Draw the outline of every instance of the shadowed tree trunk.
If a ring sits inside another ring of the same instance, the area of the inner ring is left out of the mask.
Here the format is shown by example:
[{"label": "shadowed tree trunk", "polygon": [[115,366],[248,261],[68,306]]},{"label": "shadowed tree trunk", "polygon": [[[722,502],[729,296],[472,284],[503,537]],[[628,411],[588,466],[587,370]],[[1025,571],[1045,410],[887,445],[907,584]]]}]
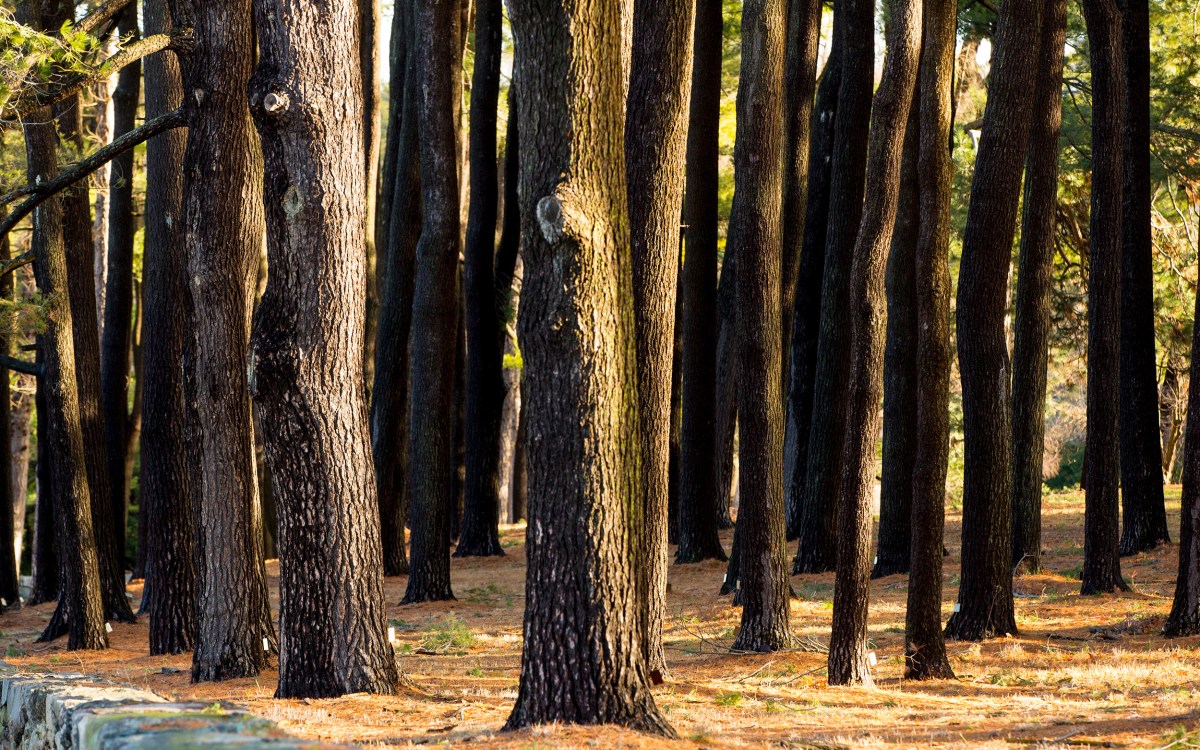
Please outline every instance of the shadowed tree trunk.
[{"label": "shadowed tree trunk", "polygon": [[415,7],[416,46],[425,61],[420,70],[418,115],[421,137],[419,146],[422,199],[422,229],[416,252],[411,341],[412,362],[421,364],[411,370],[410,445],[412,543],[409,581],[403,603],[453,599],[450,576],[451,513],[456,499],[454,475],[457,469],[455,446],[456,412],[455,391],[459,310],[458,261],[461,245],[459,203],[456,101],[461,83],[461,52],[458,3],[453,0],[430,0]]},{"label": "shadowed tree trunk", "polygon": [[192,670],[193,682],[255,676],[265,665],[274,636],[270,623],[262,546],[247,366],[250,312],[263,233],[260,144],[251,121],[246,95],[255,49],[250,0],[223,3],[192,3],[197,44],[185,71],[185,88],[192,111],[184,167],[184,204],[189,303],[192,314],[192,338],[186,345],[188,398],[197,456],[192,460],[197,532],[197,631]]},{"label": "shadowed tree trunk", "polygon": [[[720,0],[698,0],[695,9],[692,76],[687,137],[684,207],[685,246],[681,285],[684,313],[681,323],[683,339],[680,491],[676,563],[691,563],[709,559],[725,560],[718,533],[721,509],[728,515],[728,478],[724,469],[724,443],[716,429],[724,425],[719,412],[724,401],[717,395],[719,336],[728,337],[733,331],[718,322],[717,262],[718,258],[718,161],[723,20]],[[732,268],[731,252],[726,255],[727,268]]]},{"label": "shadowed tree trunk", "polygon": [[[196,629],[196,586],[194,528],[185,436],[187,414],[185,385],[181,367],[190,323],[185,315],[186,261],[182,226],[183,164],[188,132],[178,128],[148,141],[146,155],[146,220],[143,267],[144,289],[144,421],[141,436],[141,467],[140,480],[142,524],[146,529],[146,564],[143,607],[149,618],[150,654],[184,653],[194,645]],[[161,53],[145,61],[146,116],[156,117],[178,106],[184,97],[179,62],[173,54]],[[175,27],[168,0],[144,0],[143,13],[147,34],[168,33]]]},{"label": "shadowed tree trunk", "polygon": [[829,209],[831,172],[837,106],[842,70],[842,49],[840,29],[845,17],[836,13],[831,47],[817,92],[812,118],[808,163],[807,196],[797,288],[795,292],[791,341],[784,344],[790,346],[789,385],[784,460],[785,499],[788,541],[795,540],[799,536],[801,520],[801,499],[807,467],[808,444],[813,405],[812,401],[821,310],[821,289],[823,280],[826,233]]},{"label": "shadowed tree trunk", "polygon": [[[319,6],[299,0],[255,0],[255,18],[260,57],[250,84],[250,102],[263,145],[264,183],[270,275],[254,321],[251,391],[262,410],[265,448],[279,514],[280,590],[280,649],[278,698],[321,698],[360,692],[392,693],[398,680],[394,654],[386,636],[382,559],[362,368],[365,309],[360,298],[368,266],[362,244],[366,220],[359,25],[355,16],[356,0],[338,0]],[[352,84],[341,91],[330,85],[334,81]]]},{"label": "shadowed tree trunk", "polygon": [[793,639],[789,619],[789,592],[782,482],[783,439],[781,303],[783,165],[778,156],[784,147],[784,60],[786,53],[784,0],[748,0],[743,7],[741,75],[737,104],[738,137],[734,155],[736,186],[730,221],[730,243],[737,247],[740,267],[737,282],[737,326],[739,444],[740,457],[739,512],[740,576],[743,604],[740,630],[733,646],[734,650],[769,652],[791,647]]},{"label": "shadowed tree trunk", "polygon": [[376,342],[371,418],[373,455],[376,471],[384,555],[384,575],[391,576],[406,574],[409,569],[403,528],[408,517],[409,489],[408,437],[409,433],[409,340],[412,316],[414,252],[421,227],[417,140],[418,52],[414,43],[413,18],[414,0],[406,0],[396,6],[392,30],[391,116],[381,198],[380,240],[377,269],[380,304]]},{"label": "shadowed tree trunk", "polygon": [[504,555],[499,539],[500,440],[505,388],[502,374],[504,330],[496,300],[495,262],[498,205],[497,142],[497,112],[501,66],[503,14],[501,0],[476,0],[475,58],[470,97],[470,195],[463,273],[467,335],[464,510],[463,523],[455,557]]},{"label": "shadowed tree trunk", "polygon": [[737,387],[738,366],[736,354],[736,296],[737,262],[734,248],[726,243],[716,295],[717,327],[716,361],[715,432],[716,439],[718,528],[728,528],[734,524],[730,513],[735,475],[734,460],[737,425]]},{"label": "shadowed tree trunk", "polygon": [[381,72],[381,0],[358,0],[357,6],[360,22],[359,66],[362,73],[363,108],[363,134],[366,187],[366,237],[364,245],[366,268],[364,309],[365,321],[363,357],[364,361],[364,384],[368,398],[373,381],[374,351],[378,306],[377,268],[378,254],[375,229],[379,224],[378,213],[381,172],[381,131],[383,126]]},{"label": "shadowed tree trunk", "polygon": [[[1092,136],[1093,147],[1088,288],[1087,413],[1084,543],[1081,594],[1091,594],[1128,589],[1120,574],[1119,550],[1120,419],[1122,188],[1124,158],[1122,148],[1124,77],[1122,68],[1121,15],[1116,0],[1082,0],[1091,56],[1093,113]],[[1157,414],[1154,410],[1154,439],[1157,445]],[[1160,458],[1156,453],[1153,473],[1157,474]]]},{"label": "shadowed tree trunk", "polygon": [[[46,417],[49,407],[46,401],[48,390],[46,377],[37,377],[35,394],[36,424],[36,485],[35,524],[31,556],[32,577],[30,594],[25,603],[29,605],[39,604],[57,599],[60,587],[55,540],[55,514],[52,484],[52,452],[48,430],[48,421]],[[48,340],[44,334],[36,337],[37,350],[36,362],[45,369],[44,353]]]},{"label": "shadowed tree trunk", "polygon": [[[12,476],[14,462],[6,458],[0,461],[0,610],[20,607],[18,559],[14,542],[15,513]],[[0,446],[9,446],[11,442],[11,405],[10,374],[7,369],[0,369],[0,441]],[[0,298],[10,302],[13,296],[12,274],[5,274],[0,280]],[[6,326],[0,331],[0,353],[10,356],[12,345]],[[0,236],[0,262],[7,262],[11,257],[8,234]]]},{"label": "shadowed tree trunk", "polygon": [[618,724],[674,736],[651,695],[644,654],[641,618],[634,616],[637,605],[635,557],[643,514],[633,292],[623,154],[624,102],[620,6],[616,3],[565,4],[552,0],[514,0],[509,7],[514,31],[523,153],[520,182],[525,272],[519,316],[520,341],[526,369],[523,383],[530,490],[524,641],[520,685],[508,730],[543,723]]},{"label": "shadowed tree trunk", "polygon": [[1040,571],[1041,525],[1046,384],[1051,319],[1050,298],[1055,244],[1058,182],[1059,134],[1061,121],[1066,9],[1066,0],[1054,0],[1045,9],[1035,91],[1034,107],[1026,161],[1026,172],[1015,310],[1012,385],[1012,565],[1020,571]]},{"label": "shadowed tree trunk", "polygon": [[887,312],[883,372],[883,414],[882,463],[878,545],[870,575],[873,579],[909,571],[912,496],[917,436],[913,429],[917,414],[917,302],[915,286],[915,255],[920,223],[918,166],[920,135],[920,107],[915,102],[910,108],[905,134],[896,213],[884,280]]},{"label": "shadowed tree trunk", "polygon": [[683,201],[692,67],[694,0],[633,0],[633,43],[625,128],[625,142],[635,328],[638,398],[642,454],[643,523],[635,536],[639,548],[636,570],[639,613],[649,674],[657,682],[667,670],[662,638],[667,582],[668,506],[670,486],[673,369],[680,244],[680,209]]},{"label": "shadowed tree trunk", "polygon": [[1029,140],[1039,44],[1030,40],[1039,40],[1044,3],[1036,0],[1009,0],[1001,7],[994,44],[989,92],[975,166],[970,203],[964,232],[956,314],[958,353],[962,381],[965,442],[961,582],[958,604],[945,629],[948,639],[975,640],[1016,631],[1012,594],[1011,553],[1011,435],[1008,350],[1004,323],[1008,299],[1007,286],[1020,192],[1022,168]]},{"label": "shadowed tree trunk", "polygon": [[[669,544],[678,544],[678,510],[681,491],[682,435],[683,345],[683,328],[682,324],[684,296],[679,284],[677,284],[673,313],[675,323],[672,345],[671,376],[669,456],[668,481],[667,537]],[[681,285],[683,263],[682,241],[676,245],[677,253],[676,276]],[[676,239],[680,240],[681,233],[676,235]],[[682,213],[678,218],[682,221]]]},{"label": "shadowed tree trunk", "polygon": [[820,325],[813,393],[813,412],[809,430],[806,476],[801,499],[801,519],[794,573],[822,572],[834,569],[837,544],[835,530],[845,421],[846,395],[849,379],[849,274],[862,212],[867,144],[872,101],[874,58],[874,4],[868,0],[846,0],[835,7],[835,15],[844,15],[840,27],[843,59],[835,131],[821,299]]},{"label": "shadowed tree trunk", "polygon": [[909,679],[952,678],[953,673],[947,658],[941,622],[945,495],[949,436],[949,385],[952,354],[950,338],[950,307],[951,281],[948,265],[953,158],[947,146],[954,125],[952,96],[957,8],[956,0],[925,0],[923,11],[923,41],[919,88],[921,138],[919,147],[920,221],[915,262],[914,292],[917,306],[917,441],[913,473],[910,567],[905,623],[905,677]]},{"label": "shadowed tree trunk", "polygon": [[1123,11],[1123,68],[1114,75],[1123,75],[1126,82],[1123,101],[1123,136],[1122,272],[1120,320],[1120,473],[1123,514],[1119,554],[1130,555],[1147,550],[1169,540],[1164,499],[1155,342],[1153,255],[1151,223],[1152,186],[1150,168],[1150,37],[1148,0],[1122,0],[1118,7]]},{"label": "shadowed tree trunk", "polygon": [[890,0],[886,46],[887,52],[879,88],[874,100],[866,177],[871,189],[854,246],[850,278],[851,372],[848,381],[846,420],[838,515],[838,546],[832,632],[828,663],[828,681],[830,685],[873,684],[867,652],[867,636],[871,535],[871,491],[875,478],[875,449],[880,427],[878,405],[882,398],[885,321],[888,309],[884,286],[888,254],[896,224],[906,140],[906,132],[918,70],[921,47],[922,0]]}]

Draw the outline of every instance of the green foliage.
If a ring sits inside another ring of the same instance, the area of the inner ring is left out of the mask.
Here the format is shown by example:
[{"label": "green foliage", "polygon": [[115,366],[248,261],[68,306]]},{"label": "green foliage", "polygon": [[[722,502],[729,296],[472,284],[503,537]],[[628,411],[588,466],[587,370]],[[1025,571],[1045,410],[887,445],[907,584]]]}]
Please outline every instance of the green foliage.
[{"label": "green foliage", "polygon": [[43,33],[17,22],[10,11],[0,8],[0,111],[14,99],[44,89],[73,75],[87,74],[96,68],[102,47],[98,39],[84,32],[75,30],[70,23],[64,23],[57,37]]},{"label": "green foliage", "polygon": [[422,650],[440,653],[455,652],[460,653],[474,645],[475,636],[466,624],[458,616],[450,615],[440,623],[433,625],[421,643]]}]

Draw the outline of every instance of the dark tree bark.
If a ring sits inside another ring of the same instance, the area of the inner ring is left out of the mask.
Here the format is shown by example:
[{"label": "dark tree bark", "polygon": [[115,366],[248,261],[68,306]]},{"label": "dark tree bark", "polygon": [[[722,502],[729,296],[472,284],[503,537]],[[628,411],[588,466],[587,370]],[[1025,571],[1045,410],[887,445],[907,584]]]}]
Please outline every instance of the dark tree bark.
[{"label": "dark tree bark", "polygon": [[[687,138],[684,206],[685,248],[681,285],[684,313],[682,321],[683,359],[680,490],[676,563],[691,563],[709,559],[726,559],[718,536],[720,508],[728,506],[728,491],[722,496],[724,456],[716,429],[723,400],[717,397],[718,316],[717,311],[718,209],[718,153],[723,20],[720,0],[699,0],[694,19],[693,60]],[[727,338],[733,331],[721,326]],[[730,269],[732,255],[726,255]]]},{"label": "dark tree bark", "polygon": [[[684,299],[683,290],[677,285],[673,314],[675,322],[672,346],[670,422],[670,451],[668,473],[667,537],[669,544],[678,544],[678,512],[681,489],[682,442],[683,352],[683,327],[681,322],[684,315]],[[677,245],[678,255],[676,277],[681,283],[683,268],[682,241]],[[679,241],[682,232],[675,237]]]},{"label": "dark tree bark", "polygon": [[734,474],[734,458],[737,429],[737,409],[738,373],[736,328],[737,314],[736,302],[737,264],[736,250],[727,243],[722,263],[716,294],[717,336],[716,351],[715,404],[715,426],[717,477],[716,487],[718,528],[728,528],[733,525],[731,514]]},{"label": "dark tree bark", "polygon": [[[108,232],[108,251],[100,348],[100,392],[109,483],[108,497],[115,549],[122,560],[126,544],[126,528],[128,493],[125,468],[133,446],[128,394],[133,318],[133,256],[136,227],[133,192],[134,174],[134,152],[131,148],[111,162]],[[141,62],[134,62],[121,69],[114,95],[114,138],[134,130],[141,85]],[[118,30],[123,39],[138,33],[137,8],[132,5],[121,15]]]},{"label": "dark tree bark", "polygon": [[850,278],[851,348],[846,417],[838,514],[838,545],[832,632],[828,663],[828,682],[832,685],[873,684],[867,652],[867,631],[871,535],[871,491],[875,478],[875,448],[880,429],[878,404],[882,398],[885,321],[888,312],[884,286],[888,254],[896,224],[904,157],[906,152],[906,126],[912,106],[921,50],[921,0],[890,0],[886,45],[887,53],[878,92],[874,98],[866,177],[871,189],[854,246]]},{"label": "dark tree bark", "polygon": [[[47,419],[39,417],[36,421],[36,489],[35,524],[31,556],[32,577],[30,594],[25,604],[33,605],[57,600],[60,586],[55,541],[55,514],[52,484],[52,459]],[[45,376],[36,379],[35,406],[37,415],[45,415],[49,412],[46,400],[48,392]],[[38,335],[35,340],[37,345],[36,361],[44,369],[44,352],[47,342],[45,335]]]},{"label": "dark tree bark", "polygon": [[832,44],[817,92],[812,118],[808,163],[807,196],[797,287],[794,297],[792,339],[787,344],[790,348],[789,386],[784,456],[785,499],[788,541],[799,537],[802,511],[801,500],[807,466],[808,444],[813,405],[813,392],[821,310],[821,289],[823,280],[826,234],[829,209],[831,173],[837,106],[842,70],[842,48],[840,30],[845,15],[835,14]]},{"label": "dark tree bark", "polygon": [[519,316],[520,343],[525,365],[523,389],[530,488],[524,640],[520,686],[506,729],[552,722],[623,725],[675,736],[653,701],[644,657],[641,617],[637,617],[636,552],[643,513],[634,308],[623,143],[625,104],[622,67],[621,6],[616,3],[563,4],[554,0],[516,0],[509,5],[515,40],[523,155],[520,182],[525,272]]},{"label": "dark tree bark", "polygon": [[633,0],[633,42],[625,127],[625,145],[632,268],[638,395],[642,456],[643,521],[636,533],[639,548],[637,564],[638,603],[648,671],[659,679],[667,670],[662,638],[667,582],[667,534],[671,446],[673,369],[680,244],[680,210],[683,199],[692,68],[693,22],[695,0]]},{"label": "dark tree bark", "polygon": [[500,494],[500,438],[505,389],[502,374],[504,329],[496,299],[496,229],[498,213],[497,122],[501,60],[503,14],[501,0],[477,0],[475,11],[475,57],[470,100],[470,190],[463,272],[467,345],[465,409],[465,462],[463,526],[454,555],[458,557],[504,555],[498,534]]},{"label": "dark tree bark", "polygon": [[184,161],[184,204],[187,269],[187,305],[191,312],[192,336],[186,344],[190,443],[195,446],[192,476],[197,546],[197,629],[192,671],[194,682],[256,675],[265,665],[274,636],[270,623],[257,493],[253,431],[247,373],[249,320],[263,231],[260,145],[250,117],[246,94],[255,50],[250,0],[191,4],[197,44],[184,73],[191,125]]},{"label": "dark tree bark", "polygon": [[1055,0],[1045,8],[1033,113],[1027,156],[1015,311],[1012,386],[1012,563],[1017,570],[1040,571],[1041,523],[1046,383],[1051,321],[1050,297],[1056,229],[1059,144],[1062,104],[1062,83],[1066,21],[1066,0]]},{"label": "dark tree bark", "polygon": [[[51,640],[67,632],[69,649],[105,649],[108,645],[97,555],[97,544],[92,525],[92,506],[85,462],[72,329],[72,313],[64,236],[63,198],[53,197],[41,205],[34,215],[33,247],[37,284],[46,301],[46,328],[42,336],[43,372],[39,380],[45,384],[44,411],[39,412],[39,423],[46,421],[45,442],[39,441],[39,454],[55,456],[50,463],[59,582],[58,610],[40,640]],[[52,179],[57,175],[55,125],[50,107],[36,109],[24,125],[29,183]],[[31,20],[41,19],[35,8]],[[94,311],[94,296],[87,301]]]},{"label": "dark tree bark", "polygon": [[362,72],[364,165],[366,182],[366,232],[364,245],[366,268],[364,304],[365,324],[363,350],[365,392],[369,400],[369,389],[373,382],[374,351],[378,305],[377,273],[378,255],[375,228],[379,225],[378,213],[381,172],[382,89],[380,72],[381,60],[380,40],[381,0],[358,0],[357,6],[360,22],[359,66]]},{"label": "dark tree bark", "polygon": [[952,678],[953,673],[947,658],[941,622],[945,495],[949,436],[949,382],[953,354],[950,339],[950,307],[951,281],[948,266],[953,157],[947,146],[953,127],[952,99],[957,10],[956,0],[925,0],[923,12],[923,45],[920,76],[920,229],[918,233],[914,287],[918,320],[917,351],[917,442],[913,473],[910,567],[905,626],[905,676],[909,679]]},{"label": "dark tree bark", "polygon": [[518,417],[518,424],[515,442],[511,489],[512,503],[511,519],[513,523],[528,520],[528,508],[526,442],[525,399],[523,395],[521,408]]},{"label": "dark tree bark", "polygon": [[1120,469],[1122,512],[1121,556],[1149,550],[1169,539],[1163,490],[1162,447],[1160,440],[1158,376],[1155,342],[1153,255],[1151,224],[1152,187],[1150,169],[1150,37],[1148,0],[1122,0],[1118,8],[1123,11],[1122,51],[1125,86],[1123,105],[1123,150],[1122,261],[1120,324]]},{"label": "dark tree bark", "polygon": [[[1088,466],[1085,492],[1084,553],[1081,593],[1091,594],[1128,589],[1121,575],[1119,555],[1120,421],[1122,188],[1124,160],[1122,148],[1124,77],[1122,68],[1121,15],[1116,0],[1086,0],[1082,2],[1088,34],[1092,74],[1092,175],[1088,288],[1087,404],[1087,430],[1085,461]],[[1157,445],[1157,410],[1154,414],[1154,439]]]},{"label": "dark tree bark", "polygon": [[414,252],[421,229],[420,187],[417,154],[418,52],[414,41],[412,0],[396,5],[392,31],[392,110],[385,163],[378,267],[380,295],[380,307],[376,341],[374,385],[372,391],[372,443],[380,508],[385,577],[405,574],[409,571],[404,532],[409,502],[409,466],[408,461],[409,417],[409,340],[412,317]]},{"label": "dark tree bark", "polygon": [[[354,15],[357,0],[339,0],[319,6],[299,0],[255,0],[255,18],[260,57],[249,87],[252,111],[263,142],[269,273],[267,287],[254,318],[251,391],[267,426],[263,438],[279,514],[280,590],[280,656],[277,698],[323,698],[358,692],[392,693],[398,680],[395,658],[386,636],[382,559],[362,369],[365,311],[359,296],[365,285],[366,259],[362,242],[366,220],[359,25]],[[350,83],[344,90],[330,83]]]},{"label": "dark tree bark", "polygon": [[[14,543],[15,512],[13,500],[13,489],[12,474],[15,462],[7,455],[0,451],[0,510],[0,610],[20,607],[18,560]],[[5,369],[0,371],[0,446],[11,446],[11,398],[9,372]],[[13,296],[12,274],[6,274],[0,281],[0,299],[11,300]],[[8,236],[0,236],[0,263],[12,259]],[[0,333],[0,353],[10,356],[12,347],[9,335]]]},{"label": "dark tree bark", "polygon": [[874,5],[868,0],[847,0],[835,7],[835,14],[844,16],[841,23],[842,67],[835,131],[821,298],[821,310],[804,489],[801,495],[801,519],[794,573],[828,571],[834,568],[837,547],[835,529],[845,422],[846,396],[849,380],[849,276],[855,242],[862,214],[866,156],[874,79]]},{"label": "dark tree bark", "polygon": [[459,318],[458,261],[461,246],[455,106],[461,79],[461,64],[458,4],[452,0],[431,0],[415,8],[416,45],[424,62],[420,69],[418,116],[421,136],[419,149],[422,198],[422,231],[417,245],[412,317],[411,348],[413,362],[421,364],[411,370],[410,445],[412,542],[409,580],[402,604],[452,599],[450,576],[451,513],[455,498],[455,424],[456,336]]},{"label": "dark tree bark", "polygon": [[[1179,562],[1172,608],[1163,628],[1164,635],[1171,637],[1191,636],[1200,633],[1200,356],[1191,359],[1188,404],[1183,451],[1183,483],[1181,501],[1181,524],[1179,536]],[[1192,350],[1200,353],[1200,327],[1194,327]],[[1200,298],[1198,300],[1194,319],[1200,320]]]},{"label": "dark tree bark", "polygon": [[733,645],[734,650],[769,652],[791,647],[793,639],[789,619],[789,593],[782,483],[783,420],[782,405],[781,327],[782,209],[783,165],[776,156],[784,147],[784,64],[786,41],[783,25],[776,21],[785,14],[784,0],[748,0],[743,7],[741,76],[737,103],[738,137],[734,155],[736,187],[730,222],[730,240],[737,248],[740,266],[737,282],[737,321],[739,448],[740,455],[739,498],[740,576],[743,601],[741,627]]},{"label": "dark tree bark", "polygon": [[887,315],[883,367],[883,411],[882,464],[878,546],[870,575],[873,579],[909,571],[913,480],[918,436],[912,428],[916,424],[918,395],[916,390],[918,329],[915,281],[915,256],[920,224],[919,170],[920,108],[915,102],[910,108],[906,128],[895,221],[884,279]]},{"label": "dark tree bark", "polygon": [[961,581],[958,606],[946,626],[946,637],[973,641],[1016,631],[1012,594],[1011,553],[1011,427],[1008,350],[1004,322],[1007,305],[1007,287],[1023,165],[1029,138],[1039,43],[1044,3],[1033,0],[1009,0],[1001,8],[996,30],[988,100],[984,115],[963,242],[956,315],[958,354],[962,379],[965,443]]},{"label": "dark tree bark", "polygon": [[[182,230],[183,164],[188,132],[179,128],[154,138],[146,146],[146,220],[143,268],[144,284],[144,421],[141,437],[141,526],[145,528],[146,564],[142,609],[149,615],[149,645],[151,654],[180,654],[192,648],[196,634],[196,585],[194,527],[187,459],[185,385],[181,368],[189,326],[186,314],[186,257]],[[145,60],[145,92],[147,117],[154,117],[176,108],[184,97],[179,63],[174,55],[161,53]],[[175,27],[168,0],[144,0],[143,15],[147,34],[168,33]]]}]

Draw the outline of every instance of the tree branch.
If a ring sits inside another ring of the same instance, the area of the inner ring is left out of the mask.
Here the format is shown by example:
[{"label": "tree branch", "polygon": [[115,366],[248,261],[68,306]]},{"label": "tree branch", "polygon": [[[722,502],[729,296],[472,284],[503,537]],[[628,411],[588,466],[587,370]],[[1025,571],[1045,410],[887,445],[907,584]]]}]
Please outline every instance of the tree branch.
[{"label": "tree branch", "polygon": [[1193,141],[1200,142],[1200,132],[1173,126],[1162,123],[1155,123],[1152,127],[1156,130],[1168,134],[1173,135]]},{"label": "tree branch", "polygon": [[73,26],[76,29],[91,34],[101,26],[109,21],[130,4],[133,0],[106,0]]},{"label": "tree branch", "polygon": [[13,371],[34,376],[40,376],[42,373],[42,365],[39,363],[30,362],[5,354],[0,354],[0,367],[4,367]]},{"label": "tree branch", "polygon": [[[181,107],[148,122],[116,139],[110,144],[98,150],[90,156],[70,166],[56,177],[46,182],[29,187],[30,196],[16,207],[11,214],[0,223],[0,236],[6,235],[26,216],[49,197],[81,180],[112,159],[163,132],[186,125],[187,115],[185,108]],[[0,267],[0,276],[5,270]]]}]

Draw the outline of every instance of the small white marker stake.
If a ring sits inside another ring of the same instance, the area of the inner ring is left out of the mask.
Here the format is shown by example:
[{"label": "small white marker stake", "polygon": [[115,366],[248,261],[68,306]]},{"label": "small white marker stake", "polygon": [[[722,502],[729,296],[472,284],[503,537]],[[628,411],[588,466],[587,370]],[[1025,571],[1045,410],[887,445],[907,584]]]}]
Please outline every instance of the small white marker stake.
[{"label": "small white marker stake", "polygon": [[869,667],[875,668],[877,662],[877,658],[875,652],[871,651],[872,652],[868,652],[867,658]]},{"label": "small white marker stake", "polygon": [[396,640],[396,634],[394,626],[389,626],[388,631],[388,642],[394,644]]},{"label": "small white marker stake", "polygon": [[113,632],[113,629],[110,623],[106,622],[105,625],[105,629],[107,633],[109,633]]},{"label": "small white marker stake", "polygon": [[267,637],[263,637],[262,641],[263,647],[264,652],[269,652],[270,648],[269,644],[269,640]]}]

